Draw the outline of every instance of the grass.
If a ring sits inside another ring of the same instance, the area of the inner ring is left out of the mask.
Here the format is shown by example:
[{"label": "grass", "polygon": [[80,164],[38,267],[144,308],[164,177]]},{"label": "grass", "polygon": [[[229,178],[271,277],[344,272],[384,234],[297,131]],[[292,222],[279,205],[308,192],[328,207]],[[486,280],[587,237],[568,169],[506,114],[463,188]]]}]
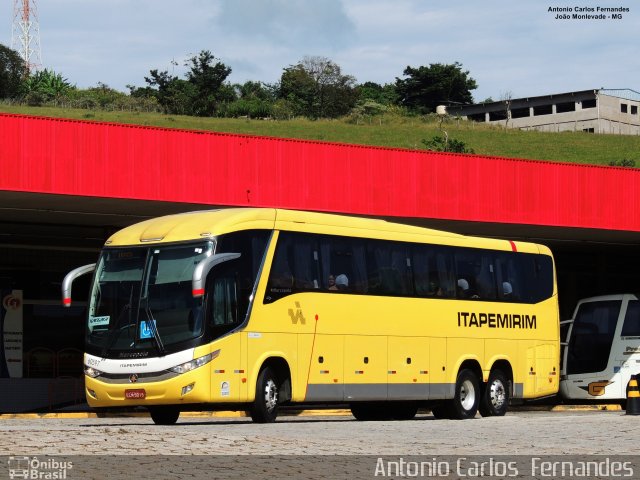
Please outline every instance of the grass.
[{"label": "grass", "polygon": [[[293,138],[412,149],[424,149],[422,141],[442,134],[437,121],[416,117],[384,116],[361,120],[357,123],[348,119],[310,121],[305,118],[285,121],[207,118],[149,113],[34,107],[13,106],[0,104],[0,111],[10,113],[154,126]],[[549,133],[532,131],[506,130],[502,128],[471,122],[451,120],[441,125],[450,137],[462,141],[477,154],[537,160],[546,160],[599,165],[606,165],[610,162],[625,159],[634,160],[640,167],[640,136],[597,135],[580,132]]]}]

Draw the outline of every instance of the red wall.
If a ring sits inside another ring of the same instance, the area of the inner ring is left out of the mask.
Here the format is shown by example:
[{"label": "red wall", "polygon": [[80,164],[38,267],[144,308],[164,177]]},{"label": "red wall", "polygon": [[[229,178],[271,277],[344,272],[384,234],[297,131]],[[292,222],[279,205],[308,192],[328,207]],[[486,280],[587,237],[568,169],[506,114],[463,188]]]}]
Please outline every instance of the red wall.
[{"label": "red wall", "polygon": [[192,131],[155,128],[0,114],[0,190],[171,201],[218,205],[267,206],[387,216],[414,217],[640,231],[640,170],[462,155]]}]

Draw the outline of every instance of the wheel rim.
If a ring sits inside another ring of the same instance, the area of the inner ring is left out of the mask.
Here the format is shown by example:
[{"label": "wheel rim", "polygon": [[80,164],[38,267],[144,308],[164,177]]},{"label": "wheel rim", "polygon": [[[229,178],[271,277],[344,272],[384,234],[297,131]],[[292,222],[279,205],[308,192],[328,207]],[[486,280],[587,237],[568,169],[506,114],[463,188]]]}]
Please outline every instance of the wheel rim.
[{"label": "wheel rim", "polygon": [[489,393],[490,401],[493,407],[497,409],[501,409],[505,403],[506,399],[506,391],[504,385],[501,381],[496,379],[491,383]]},{"label": "wheel rim", "polygon": [[475,398],[476,392],[473,383],[469,380],[465,380],[462,384],[460,390],[460,403],[463,409],[468,411],[472,409],[475,403]]},{"label": "wheel rim", "polygon": [[264,395],[265,405],[266,409],[270,412],[276,408],[278,399],[278,394],[277,387],[275,383],[272,379],[268,379],[266,383],[265,388],[265,397]]}]

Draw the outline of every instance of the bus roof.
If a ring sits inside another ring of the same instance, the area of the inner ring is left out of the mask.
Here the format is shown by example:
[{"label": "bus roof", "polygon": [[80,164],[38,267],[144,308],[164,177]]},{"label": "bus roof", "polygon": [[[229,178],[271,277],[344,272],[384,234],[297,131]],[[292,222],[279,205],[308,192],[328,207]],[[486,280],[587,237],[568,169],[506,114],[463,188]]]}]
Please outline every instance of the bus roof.
[{"label": "bus roof", "polygon": [[127,227],[113,234],[106,242],[105,246],[133,246],[138,245],[172,243],[210,238],[234,231],[254,229],[283,230],[385,239],[391,239],[401,241],[465,246],[501,250],[516,250],[531,253],[550,253],[547,248],[525,242],[514,242],[476,237],[470,237],[443,231],[391,222],[384,220],[314,212],[267,208],[228,208],[224,209],[199,211],[171,215],[154,218]]}]

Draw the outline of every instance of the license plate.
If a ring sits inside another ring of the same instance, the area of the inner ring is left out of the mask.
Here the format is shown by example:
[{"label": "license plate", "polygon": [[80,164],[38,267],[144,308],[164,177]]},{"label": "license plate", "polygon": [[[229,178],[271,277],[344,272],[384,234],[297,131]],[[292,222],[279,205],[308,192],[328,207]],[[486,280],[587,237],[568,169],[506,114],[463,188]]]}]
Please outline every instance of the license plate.
[{"label": "license plate", "polygon": [[126,389],[125,392],[125,398],[128,399],[145,399],[146,397],[146,391],[143,389]]}]

